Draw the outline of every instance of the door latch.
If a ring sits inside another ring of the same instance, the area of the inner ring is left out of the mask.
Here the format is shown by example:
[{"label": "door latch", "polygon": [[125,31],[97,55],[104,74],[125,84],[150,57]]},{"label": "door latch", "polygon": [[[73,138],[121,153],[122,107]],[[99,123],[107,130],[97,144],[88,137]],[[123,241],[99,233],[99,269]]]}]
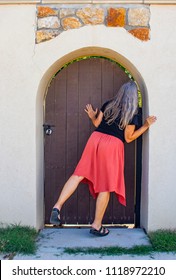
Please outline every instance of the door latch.
[{"label": "door latch", "polygon": [[45,134],[49,136],[50,135],[53,133],[53,127],[55,127],[55,125],[45,124],[43,124]]}]

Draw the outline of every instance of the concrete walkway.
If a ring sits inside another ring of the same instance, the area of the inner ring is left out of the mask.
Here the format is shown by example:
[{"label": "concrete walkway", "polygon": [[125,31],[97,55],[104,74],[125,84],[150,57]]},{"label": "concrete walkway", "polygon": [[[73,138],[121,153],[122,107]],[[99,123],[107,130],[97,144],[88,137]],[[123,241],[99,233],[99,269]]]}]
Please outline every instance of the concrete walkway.
[{"label": "concrete walkway", "polygon": [[[170,260],[176,260],[176,254],[170,253],[158,253],[141,256],[137,255],[117,255],[113,256],[97,254],[87,254],[83,253],[75,254],[69,254],[65,252],[65,248],[90,248],[115,247],[119,247],[130,248],[137,245],[151,245],[149,240],[147,236],[143,230],[137,228],[133,229],[125,228],[110,228],[110,234],[104,237],[97,237],[89,233],[90,228],[44,228],[40,233],[38,237],[37,244],[38,249],[35,255],[17,255],[13,256],[14,260],[76,260],[82,260],[105,259],[114,260],[118,259],[125,260],[136,260],[140,259],[149,260],[154,259],[161,260],[165,259]],[[0,259],[4,259],[5,257],[1,255]],[[6,259],[9,257],[7,255]]]}]

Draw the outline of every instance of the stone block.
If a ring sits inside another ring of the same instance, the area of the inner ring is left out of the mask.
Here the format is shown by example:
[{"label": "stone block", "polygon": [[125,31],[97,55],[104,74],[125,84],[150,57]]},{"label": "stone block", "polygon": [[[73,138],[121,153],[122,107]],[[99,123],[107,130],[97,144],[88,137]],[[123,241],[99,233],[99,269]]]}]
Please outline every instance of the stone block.
[{"label": "stone block", "polygon": [[143,26],[147,27],[149,24],[150,16],[150,12],[148,8],[141,7],[143,8],[133,8],[129,9],[128,16],[128,24],[131,26]]},{"label": "stone block", "polygon": [[58,15],[58,11],[54,9],[50,8],[52,7],[39,6],[38,9],[38,16],[39,18],[43,17],[52,16],[56,16]]},{"label": "stone block", "polygon": [[79,9],[76,13],[76,15],[81,19],[84,24],[90,24],[94,25],[99,24],[103,24],[104,22],[104,17],[105,19],[104,13],[104,9],[100,8],[93,8],[85,7],[87,8]]},{"label": "stone block", "polygon": [[78,18],[74,17],[67,17],[69,18],[65,18],[61,20],[61,24],[64,30],[73,29],[79,28],[83,25],[82,24],[79,20]]},{"label": "stone block", "polygon": [[107,26],[110,27],[124,27],[126,19],[126,10],[123,8],[110,8],[108,9],[107,22]]},{"label": "stone block", "polygon": [[47,41],[54,38],[60,34],[61,32],[62,31],[54,30],[56,31],[50,30],[40,30],[36,32],[36,43],[40,43],[46,41]]},{"label": "stone block", "polygon": [[71,9],[67,8],[69,9],[66,8],[64,9],[60,9],[59,15],[61,19],[62,18],[76,14],[75,13],[75,9]]},{"label": "stone block", "polygon": [[55,29],[60,27],[60,22],[58,18],[59,17],[54,16],[50,16],[50,17],[39,18],[38,21],[38,29],[44,28],[48,28],[52,29],[51,28]]},{"label": "stone block", "polygon": [[137,38],[143,41],[148,41],[150,38],[150,32],[149,28],[136,28],[138,29],[133,29],[129,31],[128,32]]}]

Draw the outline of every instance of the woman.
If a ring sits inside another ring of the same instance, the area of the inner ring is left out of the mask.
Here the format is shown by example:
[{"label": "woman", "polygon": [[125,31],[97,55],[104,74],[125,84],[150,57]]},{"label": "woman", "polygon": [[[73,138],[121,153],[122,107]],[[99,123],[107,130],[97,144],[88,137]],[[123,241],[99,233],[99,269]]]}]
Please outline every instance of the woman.
[{"label": "woman", "polygon": [[51,212],[50,223],[59,225],[61,224],[60,217],[60,212],[62,207],[65,202],[73,193],[77,188],[80,182],[86,182],[89,186],[90,192],[96,200],[96,205],[95,216],[90,233],[99,236],[104,236],[108,234],[109,230],[102,226],[102,220],[109,201],[110,192],[115,192],[118,199],[121,204],[126,205],[124,175],[124,142],[130,143],[144,133],[156,120],[156,116],[149,116],[144,123],[139,129],[135,129],[138,122],[138,118],[137,114],[138,110],[138,95],[136,83],[131,81],[122,86],[114,98],[104,103],[100,111],[93,109],[91,104],[87,104],[85,110],[92,122],[96,128],[90,137],[83,152],[82,156],[74,172],[64,186],[58,199]]}]

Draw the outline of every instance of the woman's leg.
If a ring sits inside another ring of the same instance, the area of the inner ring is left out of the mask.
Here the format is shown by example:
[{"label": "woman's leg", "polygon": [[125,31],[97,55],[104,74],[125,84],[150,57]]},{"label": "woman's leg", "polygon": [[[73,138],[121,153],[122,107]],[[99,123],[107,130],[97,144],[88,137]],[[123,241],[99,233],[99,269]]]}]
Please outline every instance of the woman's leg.
[{"label": "woman's leg", "polygon": [[102,224],[102,220],[106,209],[109,201],[110,195],[110,193],[108,192],[101,192],[100,194],[99,192],[96,203],[95,218],[92,224],[92,228],[97,229],[95,230],[99,230],[101,228]]},{"label": "woman's leg", "polygon": [[57,201],[53,208],[57,208],[57,209],[61,210],[62,207],[65,202],[74,192],[77,188],[79,184],[84,178],[83,176],[72,175],[65,184]]}]

